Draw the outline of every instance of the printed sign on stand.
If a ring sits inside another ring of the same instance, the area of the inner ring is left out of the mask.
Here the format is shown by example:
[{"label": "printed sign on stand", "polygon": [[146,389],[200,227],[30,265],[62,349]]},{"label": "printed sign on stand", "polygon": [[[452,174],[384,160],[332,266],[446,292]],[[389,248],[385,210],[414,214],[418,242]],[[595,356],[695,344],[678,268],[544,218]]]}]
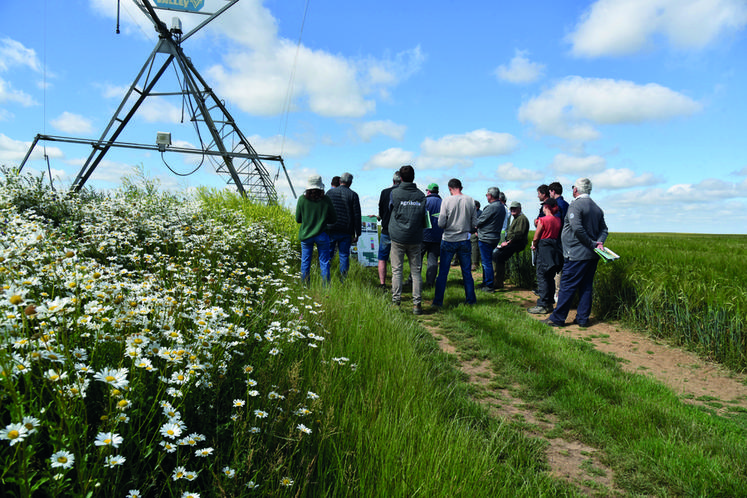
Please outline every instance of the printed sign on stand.
[{"label": "printed sign on stand", "polygon": [[362,230],[356,246],[353,247],[353,252],[355,253],[360,264],[364,266],[378,266],[378,243],[379,239],[377,223],[377,218],[374,216],[362,216]]}]

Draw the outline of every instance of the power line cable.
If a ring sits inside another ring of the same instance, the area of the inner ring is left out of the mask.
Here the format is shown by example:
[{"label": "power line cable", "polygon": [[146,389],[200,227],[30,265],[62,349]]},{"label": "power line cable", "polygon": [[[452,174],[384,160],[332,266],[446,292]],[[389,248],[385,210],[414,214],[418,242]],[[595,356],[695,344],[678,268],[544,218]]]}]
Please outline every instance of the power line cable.
[{"label": "power line cable", "polygon": [[[283,120],[283,129],[281,141],[280,155],[282,156],[286,137],[292,97],[296,71],[298,58],[300,50],[301,42],[307,16],[310,1],[306,0],[301,26],[297,42],[297,46],[285,100],[283,110],[284,119]],[[277,180],[280,172],[280,165],[274,179]]]}]

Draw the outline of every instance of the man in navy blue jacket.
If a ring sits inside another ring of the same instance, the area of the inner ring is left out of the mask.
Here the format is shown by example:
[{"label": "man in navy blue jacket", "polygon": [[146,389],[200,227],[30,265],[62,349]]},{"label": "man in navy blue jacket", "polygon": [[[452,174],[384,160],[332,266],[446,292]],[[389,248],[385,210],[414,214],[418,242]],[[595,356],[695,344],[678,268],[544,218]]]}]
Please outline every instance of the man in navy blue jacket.
[{"label": "man in navy blue jacket", "polygon": [[426,208],[430,217],[431,228],[424,228],[421,256],[425,256],[427,252],[427,265],[425,285],[426,288],[435,286],[438,270],[438,262],[440,255],[440,246],[443,233],[443,229],[438,226],[438,218],[441,208],[442,200],[439,194],[439,186],[434,183],[430,183],[426,189]]}]

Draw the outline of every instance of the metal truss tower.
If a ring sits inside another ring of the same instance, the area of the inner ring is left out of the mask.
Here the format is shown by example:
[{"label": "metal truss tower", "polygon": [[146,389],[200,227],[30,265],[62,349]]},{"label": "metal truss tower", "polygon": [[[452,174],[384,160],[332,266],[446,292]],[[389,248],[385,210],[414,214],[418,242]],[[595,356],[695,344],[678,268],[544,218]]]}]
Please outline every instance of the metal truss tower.
[{"label": "metal truss tower", "polygon": [[[90,144],[93,149],[72,184],[72,189],[79,192],[111,147],[133,148],[201,155],[212,163],[217,173],[227,178],[227,183],[232,183],[242,195],[263,203],[276,203],[278,198],[273,180],[262,161],[279,161],[295,198],[296,195],[281,156],[259,155],[241,131],[226,107],[216,95],[185,54],[181,46],[183,42],[240,0],[219,0],[224,5],[213,12],[200,12],[205,0],[152,0],[132,0],[153,24],[159,36],[156,46],[136,77],[100,138],[96,140],[37,135],[20,166],[21,170],[39,140]],[[183,105],[196,129],[201,148],[172,147],[168,137],[154,145],[116,142],[120,135],[146,99],[158,96],[181,96]],[[170,30],[158,16],[157,10],[203,15],[205,19],[186,34],[182,33],[181,22],[176,17]],[[173,68],[179,82],[179,91],[155,92],[156,85],[168,68]]]}]

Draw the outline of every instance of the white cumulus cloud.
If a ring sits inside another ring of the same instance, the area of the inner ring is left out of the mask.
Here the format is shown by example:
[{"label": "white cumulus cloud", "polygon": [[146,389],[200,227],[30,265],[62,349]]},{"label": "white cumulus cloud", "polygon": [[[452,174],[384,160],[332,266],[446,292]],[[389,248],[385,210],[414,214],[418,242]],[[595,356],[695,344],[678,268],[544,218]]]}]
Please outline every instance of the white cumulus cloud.
[{"label": "white cumulus cloud", "polygon": [[587,141],[599,138],[600,134],[595,125],[603,124],[636,124],[651,121],[660,121],[682,116],[688,116],[701,110],[701,104],[687,96],[660,85],[653,83],[642,85],[629,81],[571,76],[523,104],[519,109],[518,116],[521,122],[532,124],[539,133],[571,140]]},{"label": "white cumulus cloud", "polygon": [[[0,164],[14,164],[18,165],[23,159],[31,146],[31,142],[19,141],[0,133]],[[59,148],[47,146],[45,151],[50,158],[60,158],[65,156]],[[37,144],[29,159],[30,161],[43,159],[44,152],[44,148]]]},{"label": "white cumulus cloud", "polygon": [[93,131],[93,128],[91,120],[79,115],[65,111],[59,116],[51,121],[51,124],[57,129],[63,132],[71,134],[87,134]]},{"label": "white cumulus cloud", "polygon": [[661,38],[665,39],[673,46],[680,49],[698,49],[707,46],[723,35],[735,34],[747,26],[747,4],[742,0],[598,0],[584,13],[575,29],[568,37],[574,55],[586,57],[615,56],[632,54],[648,48]]},{"label": "white cumulus cloud", "polygon": [[558,173],[565,174],[587,174],[603,171],[606,167],[606,158],[594,155],[584,156],[572,156],[564,154],[557,154],[553,160],[551,165],[552,169]]},{"label": "white cumulus cloud", "polygon": [[356,125],[356,131],[363,141],[368,142],[374,137],[378,135],[387,136],[396,140],[403,140],[407,128],[405,125],[397,124],[389,120],[380,120],[378,121],[370,121]]},{"label": "white cumulus cloud", "polygon": [[137,116],[147,122],[152,123],[180,123],[182,118],[182,110],[164,98],[151,96],[143,102],[137,112]]},{"label": "white cumulus cloud", "polygon": [[509,162],[510,163],[505,163],[498,166],[496,171],[498,180],[502,182],[510,181],[511,182],[534,182],[539,181],[545,176],[540,172],[527,169],[518,168],[514,164]]},{"label": "white cumulus cloud", "polygon": [[436,140],[427,137],[421,144],[421,149],[424,155],[436,157],[476,157],[497,156],[510,154],[518,148],[520,142],[512,134],[495,132],[483,129],[479,129],[460,135],[448,135]]},{"label": "white cumulus cloud", "polygon": [[22,43],[6,37],[0,40],[0,72],[7,71],[9,68],[18,66],[27,67],[37,72],[41,71],[42,66],[34,50],[25,47]]},{"label": "white cumulus cloud", "polygon": [[627,168],[615,169],[611,168],[592,175],[588,175],[592,180],[593,188],[620,189],[635,187],[650,186],[663,182],[653,174],[648,172],[639,174]]},{"label": "white cumulus cloud", "polygon": [[389,169],[395,169],[400,167],[403,165],[412,163],[415,157],[413,153],[399,148],[390,148],[374,155],[364,164],[363,169],[368,170],[384,168]]},{"label": "white cumulus cloud", "polygon": [[496,76],[501,80],[516,84],[523,84],[535,82],[542,77],[545,69],[545,65],[530,61],[526,56],[528,52],[524,51],[516,50],[515,55],[511,60],[508,65],[500,65],[495,71]]},{"label": "white cumulus cloud", "polygon": [[27,107],[35,104],[36,103],[30,95],[22,91],[13,89],[10,83],[1,78],[0,79],[0,103],[7,102],[14,102]]}]

